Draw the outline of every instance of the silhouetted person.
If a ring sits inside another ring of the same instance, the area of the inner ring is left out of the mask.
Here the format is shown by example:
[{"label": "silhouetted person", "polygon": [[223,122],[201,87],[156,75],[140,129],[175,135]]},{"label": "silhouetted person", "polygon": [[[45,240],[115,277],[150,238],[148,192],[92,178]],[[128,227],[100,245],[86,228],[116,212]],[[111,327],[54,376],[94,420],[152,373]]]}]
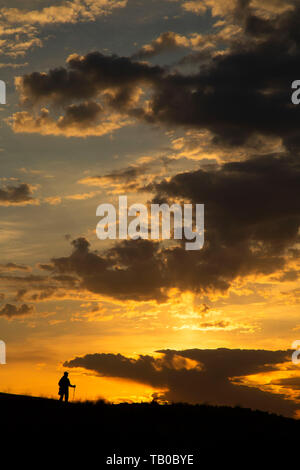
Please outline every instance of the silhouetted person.
[{"label": "silhouetted person", "polygon": [[58,384],[59,386],[59,393],[60,397],[59,401],[63,401],[63,397],[65,400],[65,402],[68,402],[69,396],[69,387],[71,387],[75,388],[77,386],[75,385],[71,385],[70,381],[68,377],[68,372],[64,372],[64,374],[62,378],[60,380]]}]

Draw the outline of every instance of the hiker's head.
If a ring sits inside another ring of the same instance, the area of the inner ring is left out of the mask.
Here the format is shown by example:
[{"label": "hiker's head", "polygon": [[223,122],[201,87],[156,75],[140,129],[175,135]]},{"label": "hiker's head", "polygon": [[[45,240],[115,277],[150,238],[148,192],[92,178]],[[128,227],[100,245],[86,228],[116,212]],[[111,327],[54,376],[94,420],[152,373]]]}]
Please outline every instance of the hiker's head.
[{"label": "hiker's head", "polygon": [[68,377],[66,376],[68,376],[68,372],[64,372],[64,376]]}]

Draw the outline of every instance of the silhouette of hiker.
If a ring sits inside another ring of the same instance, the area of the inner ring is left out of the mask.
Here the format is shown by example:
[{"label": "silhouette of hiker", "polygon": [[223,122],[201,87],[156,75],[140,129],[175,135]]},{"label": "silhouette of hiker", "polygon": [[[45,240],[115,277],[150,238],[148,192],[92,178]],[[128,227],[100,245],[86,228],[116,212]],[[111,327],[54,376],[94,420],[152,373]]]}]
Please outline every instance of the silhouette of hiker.
[{"label": "silhouette of hiker", "polygon": [[71,387],[75,388],[77,386],[75,385],[71,385],[70,381],[68,377],[68,372],[64,372],[64,374],[62,378],[60,379],[58,384],[59,386],[59,390],[58,395],[59,393],[60,397],[59,401],[63,401],[63,397],[65,400],[65,402],[68,402],[69,396],[69,387]]}]

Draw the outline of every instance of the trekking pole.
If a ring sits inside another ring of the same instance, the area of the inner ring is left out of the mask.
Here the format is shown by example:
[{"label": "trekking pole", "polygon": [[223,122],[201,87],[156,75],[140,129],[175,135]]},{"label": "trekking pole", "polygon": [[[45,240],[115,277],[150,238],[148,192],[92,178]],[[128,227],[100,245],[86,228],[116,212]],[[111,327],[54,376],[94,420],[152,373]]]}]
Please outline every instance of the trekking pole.
[{"label": "trekking pole", "polygon": [[76,387],[74,387],[73,390],[73,397],[72,401],[74,402],[75,396],[75,391]]}]

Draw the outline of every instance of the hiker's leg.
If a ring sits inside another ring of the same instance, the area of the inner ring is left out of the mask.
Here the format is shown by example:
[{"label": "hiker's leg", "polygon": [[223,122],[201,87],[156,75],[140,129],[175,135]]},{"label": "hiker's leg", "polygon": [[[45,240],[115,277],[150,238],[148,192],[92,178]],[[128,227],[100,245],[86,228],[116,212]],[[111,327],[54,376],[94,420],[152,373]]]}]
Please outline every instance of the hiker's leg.
[{"label": "hiker's leg", "polygon": [[65,393],[65,402],[68,402],[69,397],[69,393],[67,390]]}]

